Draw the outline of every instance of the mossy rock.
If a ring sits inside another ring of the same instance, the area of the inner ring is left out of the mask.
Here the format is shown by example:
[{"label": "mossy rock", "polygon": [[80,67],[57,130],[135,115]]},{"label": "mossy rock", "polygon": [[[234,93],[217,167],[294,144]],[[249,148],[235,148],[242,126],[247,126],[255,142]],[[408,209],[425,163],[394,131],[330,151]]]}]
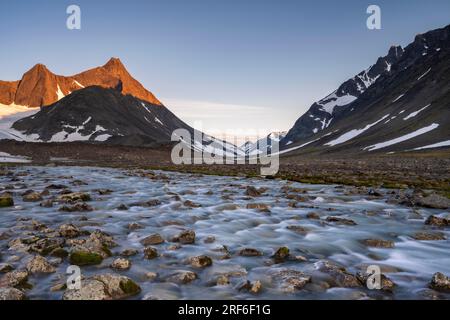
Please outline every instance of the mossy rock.
[{"label": "mossy rock", "polygon": [[102,250],[107,256],[111,257],[113,255],[111,250],[109,249],[107,245],[102,245],[101,251]]},{"label": "mossy rock", "polygon": [[14,202],[12,197],[10,196],[0,196],[0,208],[7,207],[9,207],[14,206]]},{"label": "mossy rock", "polygon": [[68,255],[68,251],[62,248],[54,248],[50,253],[51,256],[62,258],[66,258]]},{"label": "mossy rock", "polygon": [[120,282],[120,287],[125,294],[131,296],[131,295],[135,295],[141,292],[141,290],[140,286],[136,284],[133,280],[129,279],[127,279]]},{"label": "mossy rock", "polygon": [[103,259],[103,257],[97,253],[81,251],[75,251],[70,254],[70,263],[76,265],[80,266],[89,265],[96,265],[102,263]]},{"label": "mossy rock", "polygon": [[281,262],[285,260],[285,259],[289,257],[290,253],[290,252],[289,248],[285,247],[280,247],[275,253],[273,256],[274,260],[277,262]]}]

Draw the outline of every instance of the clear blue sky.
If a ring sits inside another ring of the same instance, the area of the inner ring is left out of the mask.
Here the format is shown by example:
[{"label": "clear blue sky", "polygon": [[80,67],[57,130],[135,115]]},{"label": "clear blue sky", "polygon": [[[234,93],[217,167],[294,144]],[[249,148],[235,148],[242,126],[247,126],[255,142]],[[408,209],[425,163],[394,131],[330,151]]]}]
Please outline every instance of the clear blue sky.
[{"label": "clear blue sky", "polygon": [[[415,35],[450,23],[450,0],[421,1],[409,0],[370,1],[360,0],[317,0],[313,1],[287,0],[139,0],[117,1],[95,0],[67,0],[12,1],[0,0],[0,29],[2,33],[0,56],[0,80],[19,79],[22,74],[37,62],[44,63],[55,73],[69,75],[104,63],[112,56],[120,57],[130,72],[170,108],[190,123],[197,118],[204,121],[208,131],[248,127],[265,130],[290,128],[293,123],[312,103],[332,91],[343,81],[374,63],[377,57],[384,55],[392,44],[405,45],[412,41]],[[80,5],[82,12],[82,29],[77,32],[66,29],[66,7],[71,4]],[[371,31],[366,28],[366,9],[369,4],[378,4],[382,10],[382,30]]]}]

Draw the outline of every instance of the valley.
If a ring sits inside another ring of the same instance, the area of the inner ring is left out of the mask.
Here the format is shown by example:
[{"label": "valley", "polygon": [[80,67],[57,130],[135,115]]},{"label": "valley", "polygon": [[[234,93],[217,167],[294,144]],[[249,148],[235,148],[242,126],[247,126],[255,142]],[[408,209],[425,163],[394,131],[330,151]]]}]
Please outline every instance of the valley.
[{"label": "valley", "polygon": [[[39,62],[15,81],[0,81],[0,300],[47,299],[55,300],[186,299],[450,299],[450,261],[448,255],[450,247],[450,25],[418,35],[405,47],[393,46],[372,65],[340,84],[337,89],[311,105],[287,131],[274,131],[238,147],[229,142],[201,132],[185,122],[129,73],[119,58],[112,58],[103,65],[72,75],[57,75]],[[269,155],[279,169],[275,175],[261,176],[262,164],[206,164],[204,154],[242,160]],[[67,289],[66,272],[68,266],[79,266],[83,275],[81,290]],[[194,164],[177,164],[171,154],[176,144],[187,145]],[[381,267],[382,289],[369,290],[367,266]]]}]

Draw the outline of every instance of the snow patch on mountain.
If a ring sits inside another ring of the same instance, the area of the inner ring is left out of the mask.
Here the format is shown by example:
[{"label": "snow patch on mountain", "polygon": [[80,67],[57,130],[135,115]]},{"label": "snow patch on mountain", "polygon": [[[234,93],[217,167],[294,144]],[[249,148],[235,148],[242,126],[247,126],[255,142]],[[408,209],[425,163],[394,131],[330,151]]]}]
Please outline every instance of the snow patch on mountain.
[{"label": "snow patch on mountain", "polygon": [[439,124],[435,123],[432,124],[426,127],[416,130],[415,131],[397,138],[380,143],[370,146],[363,148],[363,150],[373,151],[376,150],[384,148],[413,138],[431,131],[439,127]]},{"label": "snow patch on mountain", "polygon": [[[376,80],[381,76],[379,75],[374,76],[376,77],[370,77],[369,74],[370,70],[374,67],[372,66],[367,69],[353,78],[353,80],[357,80],[358,79],[364,83],[365,88],[361,87],[359,84],[358,89],[358,90],[362,93],[373,84],[377,81]],[[385,70],[390,71],[391,65],[386,62],[387,63],[386,68]]]},{"label": "snow patch on mountain", "polygon": [[[96,129],[89,134],[83,134],[79,131],[83,131],[85,129],[84,125],[88,123],[92,119],[89,117],[81,126],[77,127],[72,126],[68,125],[63,125],[63,128],[75,130],[71,132],[68,132],[64,130],[53,135],[49,142],[62,142],[85,141],[89,141],[92,136],[97,133],[102,132],[106,132],[106,129],[99,125],[96,125]],[[112,135],[107,134],[98,135],[94,140],[97,141],[106,141]]]},{"label": "snow patch on mountain", "polygon": [[450,146],[450,140],[448,140],[440,142],[425,146],[419,147],[412,150],[418,150],[429,149],[443,147]]},{"label": "snow patch on mountain", "polygon": [[57,85],[57,89],[56,94],[57,92],[58,101],[65,97],[65,96],[61,89],[59,85]]},{"label": "snow patch on mountain", "polygon": [[425,73],[420,76],[417,80],[418,82],[420,80],[428,74],[431,70],[431,68],[429,68]]},{"label": "snow patch on mountain", "polygon": [[395,99],[391,102],[394,103],[401,99],[405,94],[402,94],[400,95]]},{"label": "snow patch on mountain", "polygon": [[348,141],[360,135],[369,129],[374,126],[388,117],[389,117],[389,113],[380,119],[373,123],[367,125],[363,128],[359,129],[354,129],[347,132],[342,135],[336,139],[333,140],[325,144],[327,146],[334,146]]},{"label": "snow patch on mountain", "polygon": [[414,112],[413,112],[404,118],[403,119],[403,120],[407,120],[414,117],[420,113],[421,112],[428,108],[431,104],[428,104],[428,105]]},{"label": "snow patch on mountain", "polygon": [[14,122],[22,118],[26,117],[31,116],[39,112],[40,108],[30,108],[26,106],[22,106],[14,104],[6,105],[0,104],[0,140],[7,139],[15,140],[20,141],[22,140],[27,141],[35,141],[39,138],[35,135],[27,136],[16,130],[11,128]]},{"label": "snow patch on mountain", "polygon": [[349,94],[348,94],[341,96],[336,96],[336,91],[331,94],[325,98],[318,102],[318,105],[322,106],[321,110],[330,114],[330,115],[333,114],[334,108],[337,106],[344,106],[349,104],[358,98]]},{"label": "snow patch on mountain", "polygon": [[287,153],[291,151],[299,149],[307,146],[324,138],[332,134],[337,132],[339,130],[334,130],[336,131],[330,132],[320,137],[302,144],[297,146],[286,149],[272,155],[279,155]]},{"label": "snow patch on mountain", "polygon": [[78,82],[79,81],[74,80],[74,83],[80,87],[81,88],[85,88],[85,86],[84,86]]}]

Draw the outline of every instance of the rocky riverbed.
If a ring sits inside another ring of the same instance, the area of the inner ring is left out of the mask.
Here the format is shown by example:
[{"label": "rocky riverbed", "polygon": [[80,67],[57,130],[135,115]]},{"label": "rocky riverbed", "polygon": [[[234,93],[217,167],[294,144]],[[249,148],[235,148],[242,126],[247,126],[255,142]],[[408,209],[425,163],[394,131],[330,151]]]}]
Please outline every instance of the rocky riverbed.
[{"label": "rocky riverbed", "polygon": [[[450,299],[450,219],[448,198],[422,190],[375,189],[334,185],[311,185],[272,179],[209,176],[145,170],[108,169],[87,167],[60,167],[13,166],[0,168],[0,299],[282,299]],[[379,265],[382,273],[382,290],[369,290],[366,285],[368,265]],[[66,289],[68,265],[80,265],[82,275],[81,290]]]}]

